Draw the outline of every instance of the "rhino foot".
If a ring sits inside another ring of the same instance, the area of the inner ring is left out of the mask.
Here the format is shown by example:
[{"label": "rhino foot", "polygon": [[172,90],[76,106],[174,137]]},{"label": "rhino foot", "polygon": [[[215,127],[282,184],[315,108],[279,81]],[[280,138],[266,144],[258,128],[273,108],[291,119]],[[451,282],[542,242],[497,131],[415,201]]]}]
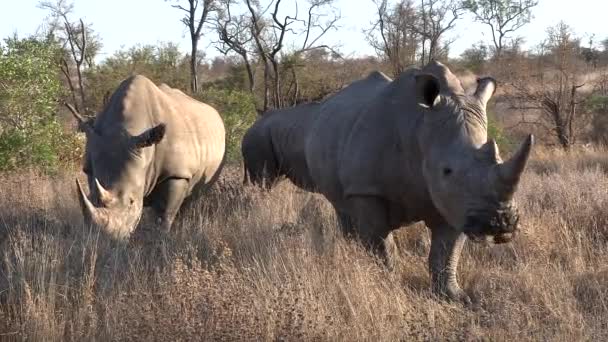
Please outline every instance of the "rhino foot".
[{"label": "rhino foot", "polygon": [[445,290],[444,294],[449,300],[453,301],[458,302],[466,306],[470,306],[472,305],[472,301],[469,295],[457,285],[452,285],[454,286],[450,286]]}]

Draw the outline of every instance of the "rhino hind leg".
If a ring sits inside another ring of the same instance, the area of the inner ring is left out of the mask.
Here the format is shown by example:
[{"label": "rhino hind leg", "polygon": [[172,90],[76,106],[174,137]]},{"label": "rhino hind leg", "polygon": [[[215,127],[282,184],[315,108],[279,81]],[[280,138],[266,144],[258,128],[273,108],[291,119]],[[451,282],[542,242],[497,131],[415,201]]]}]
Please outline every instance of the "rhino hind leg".
[{"label": "rhino hind leg", "polygon": [[470,297],[462,290],[457,281],[457,269],[462,249],[466,240],[465,235],[446,224],[431,226],[431,245],[429,257],[429,270],[431,277],[431,284],[433,292],[439,295],[444,296],[452,300],[466,304],[471,304]]}]

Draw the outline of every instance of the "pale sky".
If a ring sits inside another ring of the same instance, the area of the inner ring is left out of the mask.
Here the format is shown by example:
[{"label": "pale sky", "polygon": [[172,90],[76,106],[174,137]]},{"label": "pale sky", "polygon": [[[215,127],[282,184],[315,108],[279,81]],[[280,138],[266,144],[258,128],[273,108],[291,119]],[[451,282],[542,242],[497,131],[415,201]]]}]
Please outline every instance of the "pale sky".
[{"label": "pale sky", "polygon": [[[75,8],[74,19],[82,17],[85,22],[92,23],[95,31],[101,36],[103,45],[100,60],[123,47],[130,47],[136,44],[155,44],[161,41],[169,41],[176,42],[184,52],[189,50],[189,40],[186,29],[180,21],[182,13],[163,0],[74,0]],[[608,0],[540,0],[539,5],[534,8],[534,21],[520,30],[518,34],[525,38],[528,46],[534,46],[545,36],[546,28],[562,20],[574,28],[575,33],[586,41],[589,34],[596,33],[596,43],[608,37],[608,27],[606,16],[608,12]],[[368,46],[363,32],[375,18],[375,6],[372,0],[336,0],[335,7],[341,12],[340,29],[325,36],[323,43],[341,45],[339,50],[346,55],[373,55],[374,51]],[[39,0],[0,0],[0,39],[16,33],[22,37],[35,33],[48,13],[36,7]],[[458,38],[451,47],[450,56],[458,56],[465,49],[480,40],[490,43],[490,32],[486,26],[473,22],[471,17],[467,16],[457,22],[456,28],[450,36]],[[218,55],[215,49],[209,46],[209,39],[205,39],[200,47],[210,56]],[[300,8],[300,15],[304,15],[304,9]],[[283,0],[287,4],[295,0]]]}]

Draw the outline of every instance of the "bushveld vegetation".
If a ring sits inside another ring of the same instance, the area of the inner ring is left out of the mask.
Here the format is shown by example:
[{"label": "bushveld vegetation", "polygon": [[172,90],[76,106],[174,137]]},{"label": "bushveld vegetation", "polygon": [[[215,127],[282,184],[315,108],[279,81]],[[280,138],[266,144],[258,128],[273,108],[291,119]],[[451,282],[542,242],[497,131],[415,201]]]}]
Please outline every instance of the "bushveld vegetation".
[{"label": "bushveld vegetation", "polygon": [[[186,9],[183,22],[192,34],[193,48],[186,54],[173,42],[127,47],[102,60],[97,57],[104,39],[91,24],[74,17],[72,4],[65,0],[40,3],[49,12],[48,29],[34,37],[6,37],[0,48],[0,340],[431,340],[606,340],[608,336],[608,155],[608,38],[599,44],[592,35],[585,40],[563,21],[547,30],[546,40],[524,51],[517,31],[532,19],[536,1],[483,0],[479,1],[430,0],[418,4],[410,0],[378,1],[374,22],[363,28],[377,55],[347,57],[323,38],[327,31],[338,29],[340,18],[332,0],[307,2],[307,18],[280,17],[282,1],[252,1],[204,0],[194,13],[187,9],[198,1],[167,1],[176,11]],[[492,75],[500,85],[489,107],[490,133],[506,154],[523,133],[535,132],[539,141],[516,196],[522,212],[522,232],[511,244],[496,246],[467,244],[459,274],[464,289],[476,300],[471,308],[432,296],[426,262],[429,250],[429,233],[421,223],[394,232],[399,249],[397,267],[390,272],[358,243],[342,237],[330,206],[322,197],[304,192],[285,181],[269,193],[241,185],[240,140],[245,131],[264,110],[320,100],[375,69],[394,77],[407,68],[435,59],[442,61],[460,76],[466,88],[471,89],[477,75]],[[126,243],[117,243],[84,225],[74,191],[74,177],[79,177],[83,140],[63,103],[70,103],[84,115],[95,116],[121,81],[134,73],[144,74],[158,84],[165,83],[217,108],[226,123],[228,166],[212,190],[182,213],[171,233],[164,235],[153,229],[146,215],[132,238]],[[491,28],[495,40],[475,43],[459,57],[450,57],[449,31],[469,16]],[[210,37],[221,56],[209,59],[198,49],[200,36]]]},{"label": "bushveld vegetation", "polygon": [[228,169],[211,193],[183,214],[171,235],[160,236],[144,222],[126,246],[114,243],[81,224],[80,211],[71,193],[72,172],[51,177],[33,174],[4,176],[1,203],[0,326],[4,338],[43,340],[127,340],[131,339],[178,340],[599,340],[607,339],[608,291],[608,202],[608,158],[605,150],[589,150],[574,155],[551,151],[537,151],[516,197],[522,210],[522,232],[512,244],[496,246],[467,244],[460,274],[462,285],[478,302],[470,308],[432,297],[426,264],[430,234],[419,224],[394,232],[399,250],[398,266],[390,273],[358,243],[344,239],[336,229],[335,218],[327,202],[316,195],[306,193],[285,182],[268,194],[240,185],[240,170]]}]

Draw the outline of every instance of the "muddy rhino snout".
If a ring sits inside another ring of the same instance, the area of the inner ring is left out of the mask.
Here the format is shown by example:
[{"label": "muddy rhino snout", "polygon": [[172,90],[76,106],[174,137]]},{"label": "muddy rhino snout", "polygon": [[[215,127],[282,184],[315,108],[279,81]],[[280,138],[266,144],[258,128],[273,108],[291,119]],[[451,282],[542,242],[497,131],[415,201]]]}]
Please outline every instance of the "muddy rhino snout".
[{"label": "muddy rhino snout", "polygon": [[480,212],[467,216],[463,231],[473,242],[480,242],[486,239],[486,237],[492,237],[494,242],[499,244],[510,242],[515,236],[518,231],[519,215],[517,209],[510,206],[505,208],[501,208],[488,212]]}]

